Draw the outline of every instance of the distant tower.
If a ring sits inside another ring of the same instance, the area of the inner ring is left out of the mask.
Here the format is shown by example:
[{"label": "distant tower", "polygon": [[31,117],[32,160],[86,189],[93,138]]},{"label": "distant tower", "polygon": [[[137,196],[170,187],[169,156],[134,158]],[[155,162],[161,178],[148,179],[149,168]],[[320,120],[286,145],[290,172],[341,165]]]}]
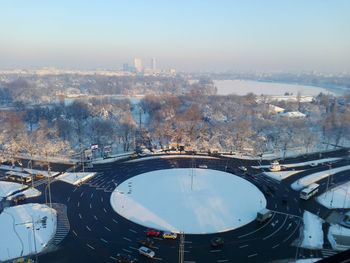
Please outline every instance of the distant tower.
[{"label": "distant tower", "polygon": [[154,71],[156,70],[156,60],[157,59],[153,58],[151,60],[151,70]]},{"label": "distant tower", "polygon": [[131,69],[130,68],[128,63],[124,63],[123,66],[123,71],[127,72]]},{"label": "distant tower", "polygon": [[141,59],[137,58],[134,58],[134,67],[136,72],[141,72],[142,70],[142,63]]}]

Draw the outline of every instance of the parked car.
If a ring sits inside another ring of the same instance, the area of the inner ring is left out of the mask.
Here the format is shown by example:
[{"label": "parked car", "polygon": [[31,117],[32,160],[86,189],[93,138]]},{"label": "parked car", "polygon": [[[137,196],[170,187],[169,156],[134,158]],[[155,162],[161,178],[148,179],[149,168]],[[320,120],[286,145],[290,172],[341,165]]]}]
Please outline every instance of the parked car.
[{"label": "parked car", "polygon": [[163,234],[163,238],[166,239],[176,239],[177,238],[177,234],[172,232],[164,232]]},{"label": "parked car", "polygon": [[26,197],[24,194],[19,194],[15,196],[11,199],[12,201],[13,202],[17,204],[18,202],[23,201],[27,198]]},{"label": "parked car", "polygon": [[318,163],[316,162],[312,162],[311,164],[310,162],[310,167],[314,167],[318,166]]},{"label": "parked car", "polygon": [[138,249],[140,255],[146,256],[146,257],[150,258],[154,258],[155,254],[156,253],[152,250],[146,247],[142,246]]},{"label": "parked car", "polygon": [[150,238],[145,238],[147,239],[142,239],[138,240],[138,243],[142,245],[147,247],[152,248],[154,247],[154,240],[153,240]]},{"label": "parked car", "polygon": [[120,254],[122,253],[118,254],[117,253],[116,262],[121,263],[133,263],[137,261],[137,260],[130,255],[126,254]]},{"label": "parked car", "polygon": [[160,232],[160,231],[152,229],[148,229],[146,232],[146,235],[150,237],[159,237],[161,233]]},{"label": "parked car", "polygon": [[208,165],[201,164],[203,165],[199,165],[198,168],[205,169],[209,168],[206,166]]},{"label": "parked car", "polygon": [[214,247],[220,247],[224,245],[224,239],[220,237],[215,237],[211,239],[211,246]]}]

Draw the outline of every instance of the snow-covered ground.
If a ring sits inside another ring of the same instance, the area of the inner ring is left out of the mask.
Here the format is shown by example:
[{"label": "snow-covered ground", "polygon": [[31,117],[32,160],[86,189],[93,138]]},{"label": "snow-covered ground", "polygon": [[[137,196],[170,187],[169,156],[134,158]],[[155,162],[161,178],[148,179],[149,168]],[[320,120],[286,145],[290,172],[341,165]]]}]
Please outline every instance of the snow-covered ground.
[{"label": "snow-covered ground", "polygon": [[300,170],[296,171],[287,171],[271,172],[264,172],[263,174],[267,175],[269,177],[279,181],[283,180],[293,175],[305,171],[303,170]]},{"label": "snow-covered ground", "polygon": [[317,197],[317,201],[324,206],[331,209],[334,208],[350,208],[350,181],[346,183],[338,186],[324,193]]},{"label": "snow-covered ground", "polygon": [[218,159],[217,157],[207,156],[189,155],[155,155],[157,156],[152,156],[148,157],[140,158],[132,160],[126,161],[126,163],[130,163],[143,161],[148,160],[157,159],[162,158],[160,159],[178,158],[183,158],[206,159]]},{"label": "snow-covered ground", "polygon": [[305,248],[314,249],[321,249],[323,246],[323,234],[322,225],[324,221],[322,219],[315,215],[307,211],[305,211],[303,215],[304,225],[303,234],[303,238],[301,246]]},{"label": "snow-covered ground", "polygon": [[41,195],[41,192],[38,190],[34,188],[31,187],[27,189],[16,194],[12,195],[6,198],[9,200],[10,200],[19,195],[23,194],[28,198],[36,197]]},{"label": "snow-covered ground", "polygon": [[91,162],[94,164],[100,164],[109,163],[126,159],[132,156],[135,152],[124,152],[126,153],[112,155],[111,157],[105,159],[101,158],[95,159]]},{"label": "snow-covered ground", "polygon": [[117,187],[111,196],[111,205],[116,212],[128,219],[144,226],[161,230],[168,230],[177,232],[182,231],[186,233],[200,234],[222,232],[238,228],[256,219],[257,212],[266,207],[266,199],[256,186],[237,176],[220,171],[205,169],[181,169],[158,170],[138,175],[125,181]]},{"label": "snow-covered ground", "polygon": [[27,186],[12,182],[0,181],[0,198],[2,197],[6,197],[19,190],[27,188]]},{"label": "snow-covered ground", "polygon": [[[41,170],[25,168],[15,166],[5,165],[0,165],[0,169],[3,170],[19,172],[26,172],[26,173],[35,175],[40,174],[46,177],[48,177],[48,172],[45,170]],[[59,172],[57,172],[51,171],[50,174],[51,177],[59,174]]]},{"label": "snow-covered ground", "polygon": [[84,172],[70,173],[66,172],[68,173],[63,173],[63,174],[56,177],[57,180],[63,181],[70,184],[77,185],[81,184],[95,176],[97,174],[94,172]]},{"label": "snow-covered ground", "polygon": [[0,215],[0,261],[4,261],[42,251],[55,234],[56,230],[56,211],[45,205],[39,204],[26,204],[5,208],[4,210]]},{"label": "snow-covered ground", "polygon": [[301,259],[294,261],[289,262],[291,263],[313,263],[318,261],[322,259],[323,258],[310,258],[308,259]]},{"label": "snow-covered ground", "polygon": [[328,239],[331,244],[333,249],[338,250],[343,250],[350,249],[350,228],[343,227],[339,225],[334,225],[334,224],[330,226],[328,234]]},{"label": "snow-covered ground", "polygon": [[345,166],[327,170],[308,175],[294,182],[291,186],[294,190],[298,191],[310,185],[311,184],[328,177],[328,176],[341,172],[345,171],[350,170],[350,165]]},{"label": "snow-covered ground", "polygon": [[[326,158],[317,160],[310,161],[297,163],[287,164],[280,164],[283,166],[288,168],[292,168],[305,166],[309,165],[313,163],[318,165],[324,163],[328,162],[332,162],[340,160],[342,158]],[[259,169],[264,168],[268,168],[271,166],[269,165],[263,165],[259,166],[252,166],[252,168]]]}]

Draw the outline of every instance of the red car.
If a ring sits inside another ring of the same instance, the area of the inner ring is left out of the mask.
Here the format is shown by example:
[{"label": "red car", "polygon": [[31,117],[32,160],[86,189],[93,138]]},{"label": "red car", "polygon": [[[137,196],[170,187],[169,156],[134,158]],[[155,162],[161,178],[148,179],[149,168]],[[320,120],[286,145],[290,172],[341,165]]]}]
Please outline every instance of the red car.
[{"label": "red car", "polygon": [[161,232],[153,229],[149,229],[146,231],[146,235],[152,237],[156,237],[160,236],[161,233],[159,233]]}]

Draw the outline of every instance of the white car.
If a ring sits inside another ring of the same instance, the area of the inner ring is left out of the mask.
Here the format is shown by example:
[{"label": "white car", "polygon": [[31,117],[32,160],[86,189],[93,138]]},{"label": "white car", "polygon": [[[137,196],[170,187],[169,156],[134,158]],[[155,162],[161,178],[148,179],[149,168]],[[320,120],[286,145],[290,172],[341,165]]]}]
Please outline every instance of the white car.
[{"label": "white car", "polygon": [[209,168],[206,166],[208,165],[199,165],[198,168],[205,169]]},{"label": "white car", "polygon": [[311,164],[310,162],[310,167],[314,167],[318,166],[318,163],[316,162],[312,162]]},{"label": "white car", "polygon": [[177,234],[172,232],[164,232],[163,234],[163,238],[166,239],[176,239],[177,238]]},{"label": "white car", "polygon": [[142,255],[143,255],[149,258],[154,258],[155,254],[156,253],[152,250],[146,247],[142,246],[138,249],[139,254]]},{"label": "white car", "polygon": [[239,166],[238,169],[240,169],[242,171],[246,172],[247,170],[248,169],[244,166]]}]

